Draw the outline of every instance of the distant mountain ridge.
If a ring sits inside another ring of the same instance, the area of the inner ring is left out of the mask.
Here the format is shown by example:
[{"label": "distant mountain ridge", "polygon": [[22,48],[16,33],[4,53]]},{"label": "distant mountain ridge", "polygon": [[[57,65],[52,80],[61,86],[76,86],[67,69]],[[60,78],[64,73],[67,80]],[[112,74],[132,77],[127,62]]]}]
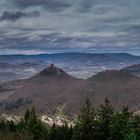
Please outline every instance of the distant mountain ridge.
[{"label": "distant mountain ridge", "polygon": [[[130,54],[124,53],[77,53],[72,52],[70,53],[59,53],[49,54],[29,55],[0,55],[0,72],[4,73],[3,74],[2,77],[0,74],[0,82],[3,82],[11,80],[22,79],[28,78],[36,74],[42,70],[47,66],[52,63],[53,63],[62,68],[70,74],[71,74],[76,77],[85,79],[91,76],[92,75],[105,70],[119,70],[127,66],[140,63],[140,56],[135,56]],[[10,80],[6,73],[10,73],[16,76],[11,76]]]},{"label": "distant mountain ridge", "polygon": [[52,54],[48,54],[30,55],[0,55],[0,60],[12,62],[13,61],[17,62],[24,61],[32,60],[33,61],[37,60],[40,61],[46,61],[50,63],[56,63],[54,64],[62,63],[66,63],[70,65],[73,64],[77,65],[81,65],[81,66],[85,64],[87,65],[102,64],[107,63],[107,65],[111,64],[112,63],[117,64],[121,63],[125,63],[127,65],[131,64],[135,64],[140,63],[140,56],[135,56],[130,54],[124,53],[56,53]]},{"label": "distant mountain ridge", "polygon": [[0,55],[1,60],[2,58],[4,59],[9,57],[10,59],[10,57],[14,59],[15,58],[31,58],[29,57],[34,58],[39,58],[54,57],[63,57],[61,58],[66,57],[71,57],[69,56],[74,57],[89,56],[89,57],[94,56],[101,56],[113,58],[115,59],[119,57],[120,60],[120,56],[122,58],[136,58],[134,59],[140,58],[140,56],[133,55],[128,53],[79,53],[73,52],[67,53],[68,52],[64,53],[56,53],[48,54],[50,53],[46,54],[42,54],[30,55],[17,54],[9,55]]}]

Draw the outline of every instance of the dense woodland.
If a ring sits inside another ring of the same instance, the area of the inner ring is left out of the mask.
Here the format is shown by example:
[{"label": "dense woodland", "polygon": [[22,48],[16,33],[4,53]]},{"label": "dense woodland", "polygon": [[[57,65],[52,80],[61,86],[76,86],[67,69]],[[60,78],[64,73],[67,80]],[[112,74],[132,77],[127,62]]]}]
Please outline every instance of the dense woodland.
[{"label": "dense woodland", "polygon": [[52,127],[47,126],[41,122],[36,113],[34,108],[31,110],[27,110],[25,114],[23,119],[18,123],[11,122],[0,119],[0,140],[140,140],[140,116],[136,115],[135,116],[133,112],[130,112],[128,107],[124,106],[122,110],[118,112],[113,108],[108,99],[105,99],[105,101],[96,112],[89,101],[88,98],[82,106],[78,116],[76,119],[74,127],[70,127],[69,128],[67,124],[63,125],[65,126],[59,127],[54,124]]}]

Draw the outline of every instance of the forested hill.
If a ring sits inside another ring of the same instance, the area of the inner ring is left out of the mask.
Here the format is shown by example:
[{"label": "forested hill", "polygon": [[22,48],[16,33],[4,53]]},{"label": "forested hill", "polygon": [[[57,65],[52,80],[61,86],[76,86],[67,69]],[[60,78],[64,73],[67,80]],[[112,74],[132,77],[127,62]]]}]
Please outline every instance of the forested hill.
[{"label": "forested hill", "polygon": [[8,82],[1,84],[0,99],[0,111],[10,113],[22,113],[29,107],[35,106],[36,110],[40,113],[48,112],[50,113],[57,112],[61,111],[67,115],[75,115],[78,111],[80,107],[81,102],[88,96],[91,100],[91,101],[95,108],[98,108],[102,102],[107,96],[112,102],[113,100],[114,105],[118,110],[121,109],[124,104],[128,104],[131,110],[136,111],[140,111],[140,93],[139,95],[140,87],[140,78],[125,72],[117,70],[109,70],[101,72],[85,80],[76,78],[66,73],[64,70],[53,65],[52,65],[47,68],[32,77],[27,79]]}]

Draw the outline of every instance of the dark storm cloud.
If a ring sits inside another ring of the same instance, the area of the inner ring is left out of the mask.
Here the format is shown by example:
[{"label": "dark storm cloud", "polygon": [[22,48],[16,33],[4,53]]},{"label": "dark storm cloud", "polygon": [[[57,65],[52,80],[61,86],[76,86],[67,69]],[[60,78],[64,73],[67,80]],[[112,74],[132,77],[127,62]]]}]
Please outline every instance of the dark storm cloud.
[{"label": "dark storm cloud", "polygon": [[91,8],[98,3],[97,2],[96,0],[78,0],[76,4],[75,2],[75,6],[77,7],[77,11],[78,10],[81,12],[90,12]]},{"label": "dark storm cloud", "polygon": [[65,8],[70,7],[71,4],[70,3],[68,0],[12,0],[16,6],[20,7],[21,8],[26,8],[36,6],[41,6],[49,10],[54,11],[60,11],[64,9]]},{"label": "dark storm cloud", "polygon": [[13,3],[17,6],[21,8],[25,8],[37,6],[40,6],[46,9],[47,10],[49,10],[55,12],[65,10],[63,9],[74,7],[81,12],[85,12],[89,11],[92,7],[94,5],[98,3],[98,1],[96,0],[27,0],[29,1],[23,0],[12,0]]},{"label": "dark storm cloud", "polygon": [[[25,18],[16,22],[0,22],[0,52],[6,48],[12,50],[12,48],[19,50],[22,49],[27,50],[32,50],[39,49],[43,51],[46,50],[62,50],[75,49],[80,51],[81,48],[94,50],[94,48],[107,50],[107,48],[117,49],[118,47],[125,50],[135,48],[139,48],[140,53],[140,40],[139,42],[140,34],[140,0],[0,0],[0,13],[4,13],[0,17],[1,21],[15,21],[21,18]],[[37,19],[35,18],[26,18],[29,17],[35,17],[39,14],[34,14],[34,10],[40,11],[40,15]],[[16,12],[10,12],[9,9],[12,11],[18,11]]]},{"label": "dark storm cloud", "polygon": [[21,18],[26,17],[38,17],[40,15],[39,11],[35,11],[27,13],[20,11],[13,12],[9,11],[5,11],[5,13],[4,11],[0,18],[0,21],[12,21],[13,22]]}]

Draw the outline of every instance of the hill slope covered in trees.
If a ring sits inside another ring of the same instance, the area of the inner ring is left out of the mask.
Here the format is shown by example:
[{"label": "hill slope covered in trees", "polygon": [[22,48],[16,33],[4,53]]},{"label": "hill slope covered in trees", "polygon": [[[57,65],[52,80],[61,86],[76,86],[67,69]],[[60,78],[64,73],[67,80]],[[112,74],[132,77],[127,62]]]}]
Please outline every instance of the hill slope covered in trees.
[{"label": "hill slope covered in trees", "polygon": [[67,115],[73,115],[77,113],[80,107],[80,105],[86,97],[90,98],[92,103],[97,109],[102,102],[107,96],[112,102],[117,109],[121,109],[124,104],[128,104],[131,110],[139,111],[140,107],[140,93],[139,95],[140,87],[140,78],[134,76],[128,73],[121,71],[116,71],[114,70],[101,72],[95,75],[90,78],[85,80],[76,78],[71,76],[61,69],[52,65],[45,69],[36,75],[32,77],[27,79],[8,82],[1,84],[2,90],[0,93],[0,108],[1,112],[14,113],[21,113],[25,111],[29,107],[35,106],[36,110],[40,113],[48,112],[49,113],[59,112],[59,111],[63,112]]}]

